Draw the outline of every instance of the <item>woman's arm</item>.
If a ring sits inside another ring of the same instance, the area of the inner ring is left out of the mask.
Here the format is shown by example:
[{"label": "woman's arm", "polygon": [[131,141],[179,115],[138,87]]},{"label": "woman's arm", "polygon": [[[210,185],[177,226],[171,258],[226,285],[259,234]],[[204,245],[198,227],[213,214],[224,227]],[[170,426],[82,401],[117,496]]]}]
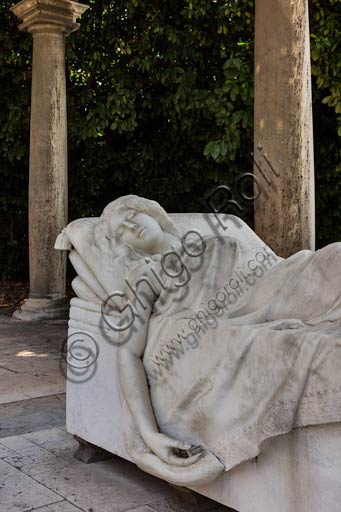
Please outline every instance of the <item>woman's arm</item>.
[{"label": "woman's arm", "polygon": [[[150,400],[149,390],[145,371],[142,358],[146,346],[147,340],[148,326],[152,308],[151,303],[141,316],[135,318],[135,324],[131,335],[125,345],[118,350],[118,373],[121,389],[141,436],[147,445],[160,459],[169,464],[184,466],[194,463],[201,455],[201,448],[173,439],[164,434],[159,433]],[[181,456],[173,451],[175,449],[185,452],[186,457]]]}]

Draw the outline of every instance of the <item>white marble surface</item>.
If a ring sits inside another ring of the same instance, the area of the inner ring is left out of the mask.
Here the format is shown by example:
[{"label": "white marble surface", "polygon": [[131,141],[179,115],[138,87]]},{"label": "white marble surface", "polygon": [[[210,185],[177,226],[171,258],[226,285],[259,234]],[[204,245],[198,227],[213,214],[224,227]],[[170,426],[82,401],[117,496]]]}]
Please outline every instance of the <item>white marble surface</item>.
[{"label": "white marble surface", "polygon": [[[341,501],[341,459],[339,455],[341,450],[341,423],[330,424],[297,429],[292,433],[269,440],[256,461],[245,462],[208,485],[195,487],[196,491],[220,503],[233,508],[240,512],[262,512],[270,510],[277,512],[339,512],[339,505]],[[95,337],[101,348],[96,368],[96,374],[85,383],[67,382],[67,428],[69,432],[122,457],[130,460],[123,442],[122,408],[118,392],[115,360],[116,348],[110,345],[98,332]],[[70,316],[72,324],[73,309],[71,307]],[[75,330],[70,327],[70,334]],[[89,331],[93,337],[94,332]]]},{"label": "white marble surface", "polygon": [[[317,512],[321,510],[336,511],[336,505],[340,500],[341,496],[338,483],[341,466],[336,455],[340,446],[340,423],[301,428],[288,434],[275,437],[266,441],[257,461],[253,460],[244,462],[219,477],[212,483],[193,486],[201,493],[242,512],[259,512],[270,509],[282,512],[297,510],[301,512]],[[124,421],[128,411],[123,408],[118,389],[118,381],[131,383],[129,388],[123,387],[123,393],[128,402],[129,389],[134,389],[134,407],[139,408],[136,399],[140,387],[133,385],[134,376],[129,373],[132,366],[119,364],[122,372],[118,378],[116,371],[117,343],[121,339],[102,329],[101,325],[100,302],[101,289],[97,287],[98,298],[97,305],[77,299],[73,300],[70,312],[69,337],[75,335],[81,330],[83,334],[88,333],[88,343],[95,343],[100,349],[93,364],[83,372],[70,371],[67,392],[67,424],[69,431],[100,447],[129,459],[124,439],[127,427]],[[185,230],[196,226],[204,235],[199,220],[207,221],[198,215],[178,215],[175,222]],[[231,217],[231,228],[227,235],[247,241],[249,228],[237,225]],[[168,478],[166,473],[154,469],[153,464],[142,465],[140,460],[139,465],[174,482],[176,478]],[[259,245],[250,229],[250,238],[256,250],[264,250],[264,245],[259,239]],[[103,268],[95,274],[104,292],[107,284],[103,279]],[[86,273],[81,269],[81,277],[87,285]],[[148,445],[148,436],[144,437],[142,426],[139,432]],[[101,418],[102,427],[98,429],[98,418]],[[174,475],[182,472],[173,468]],[[273,489],[270,496],[268,488]]]}]

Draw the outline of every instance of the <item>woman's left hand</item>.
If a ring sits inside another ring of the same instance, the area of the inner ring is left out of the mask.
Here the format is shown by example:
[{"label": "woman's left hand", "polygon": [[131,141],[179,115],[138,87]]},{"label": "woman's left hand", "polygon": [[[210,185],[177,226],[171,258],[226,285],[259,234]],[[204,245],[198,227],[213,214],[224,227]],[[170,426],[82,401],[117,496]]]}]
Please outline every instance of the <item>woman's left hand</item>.
[{"label": "woman's left hand", "polygon": [[192,445],[172,438],[162,433],[154,433],[154,432],[144,436],[144,440],[153,453],[159,457],[163,461],[169,464],[184,467],[195,463],[201,456],[203,452],[203,447]]}]

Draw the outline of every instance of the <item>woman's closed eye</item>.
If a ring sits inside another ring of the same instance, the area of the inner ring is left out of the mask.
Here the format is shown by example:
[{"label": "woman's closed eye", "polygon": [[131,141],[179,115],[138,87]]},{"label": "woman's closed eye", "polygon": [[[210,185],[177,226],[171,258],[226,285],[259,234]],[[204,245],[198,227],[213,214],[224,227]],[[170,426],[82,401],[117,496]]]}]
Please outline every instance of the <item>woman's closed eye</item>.
[{"label": "woman's closed eye", "polygon": [[126,216],[126,220],[128,221],[132,221],[136,215],[136,212],[131,212]]}]

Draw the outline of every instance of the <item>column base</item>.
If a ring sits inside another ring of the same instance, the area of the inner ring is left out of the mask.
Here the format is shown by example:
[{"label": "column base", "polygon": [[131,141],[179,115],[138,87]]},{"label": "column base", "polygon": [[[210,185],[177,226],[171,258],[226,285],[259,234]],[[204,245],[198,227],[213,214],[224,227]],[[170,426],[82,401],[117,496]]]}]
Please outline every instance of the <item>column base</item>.
[{"label": "column base", "polygon": [[16,310],[12,315],[12,319],[24,321],[35,321],[58,320],[64,320],[68,319],[69,309],[69,301],[66,299],[36,299],[28,298],[21,307]]}]

